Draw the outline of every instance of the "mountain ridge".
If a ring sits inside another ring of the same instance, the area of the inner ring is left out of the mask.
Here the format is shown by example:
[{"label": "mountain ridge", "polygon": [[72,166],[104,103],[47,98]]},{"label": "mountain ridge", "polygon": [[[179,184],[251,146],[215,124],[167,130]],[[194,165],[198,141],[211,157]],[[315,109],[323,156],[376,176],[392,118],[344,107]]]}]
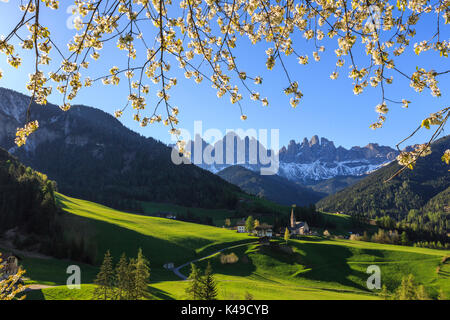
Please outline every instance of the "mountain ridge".
[{"label": "mountain ridge", "polygon": [[0,146],[8,150],[25,164],[47,175],[58,183],[58,189],[64,194],[102,203],[116,208],[136,211],[140,210],[139,201],[147,201],[170,202],[187,206],[210,207],[232,207],[237,200],[235,194],[241,192],[239,188],[225,181],[219,177],[198,167],[186,164],[174,165],[171,160],[172,149],[161,142],[151,138],[146,138],[127,128],[112,116],[101,110],[91,107],[76,105],[66,112],[51,104],[43,106],[32,103],[31,112],[31,119],[39,121],[40,128],[30,136],[25,146],[18,148],[14,143],[16,128],[23,126],[29,101],[29,97],[9,89],[0,88]]},{"label": "mountain ridge", "polygon": [[432,153],[425,157],[418,159],[413,170],[406,170],[388,182],[385,182],[402,168],[398,163],[392,163],[370,174],[353,185],[323,199],[318,202],[317,206],[325,211],[332,212],[340,211],[349,214],[362,214],[370,218],[378,218],[388,216],[396,221],[403,221],[409,223],[415,223],[419,226],[427,226],[434,231],[439,230],[443,233],[450,230],[450,195],[449,191],[450,181],[449,166],[441,160],[443,152],[450,148],[450,134],[434,142],[431,146]]},{"label": "mountain ridge", "polygon": [[[377,143],[369,143],[363,147],[355,146],[348,149],[341,146],[336,148],[333,141],[315,135],[309,140],[305,137],[301,143],[291,140],[287,147],[283,146],[278,152],[277,166],[279,170],[273,173],[292,181],[307,184],[340,176],[361,176],[377,169],[395,159],[399,152],[388,146],[382,146]],[[206,142],[198,135],[188,143],[188,150],[191,150],[191,162],[211,172],[216,173],[232,165],[240,165],[250,170],[257,171],[269,166],[261,163],[261,155],[276,158],[276,153],[272,150],[267,150],[256,138],[246,136],[242,138],[233,132],[229,132],[224,137],[216,142],[213,146]],[[201,146],[202,156],[207,147],[213,157],[218,149],[218,155],[223,154],[219,159],[222,164],[198,162],[193,148],[194,144]],[[229,159],[233,159],[233,162],[226,162],[227,156],[227,139],[234,139],[233,154]],[[236,154],[238,144],[245,147],[240,150],[242,154]],[[256,150],[257,154],[253,154],[252,150]]]}]

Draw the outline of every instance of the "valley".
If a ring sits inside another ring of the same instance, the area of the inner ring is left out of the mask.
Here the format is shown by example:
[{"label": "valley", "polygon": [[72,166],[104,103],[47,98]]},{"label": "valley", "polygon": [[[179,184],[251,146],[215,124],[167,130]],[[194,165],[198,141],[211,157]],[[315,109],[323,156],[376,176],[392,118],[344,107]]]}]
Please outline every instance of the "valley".
[{"label": "valley", "polygon": [[[33,109],[41,124],[40,134],[31,136],[27,145],[20,149],[10,144],[14,136],[14,124],[19,126],[21,113],[26,107],[26,97],[11,90],[0,89],[0,202],[0,252],[17,257],[26,272],[24,280],[30,288],[26,293],[27,299],[42,300],[92,299],[96,297],[97,279],[106,252],[110,252],[115,265],[123,253],[131,259],[140,249],[149,262],[150,276],[147,285],[150,299],[176,300],[193,298],[187,293],[191,280],[185,280],[193,271],[191,263],[204,270],[211,266],[217,286],[217,298],[233,300],[265,299],[297,300],[301,299],[362,300],[396,298],[405,278],[411,276],[423,290],[421,295],[431,299],[450,297],[449,232],[449,177],[446,164],[438,158],[450,145],[450,136],[445,136],[435,142],[428,160],[419,159],[415,170],[406,172],[387,183],[383,182],[398,170],[393,149],[375,144],[347,149],[335,147],[332,141],[315,136],[300,143],[293,142],[280,150],[280,175],[259,175],[259,167],[246,163],[215,168],[187,164],[176,166],[170,160],[171,147],[151,138],[145,138],[129,130],[108,114],[91,107],[75,106],[65,114],[52,104],[43,109]],[[81,267],[81,289],[69,289],[66,285],[68,265]],[[367,268],[374,265],[380,268],[383,288],[369,289]],[[297,233],[289,220],[295,217],[304,228]],[[245,138],[242,143],[248,148],[251,138]]]},{"label": "valley", "polygon": [[[150,261],[151,273],[149,289],[155,299],[185,299],[187,282],[179,279],[172,271],[163,268],[164,263],[173,262],[177,266],[192,260],[204,257],[220,249],[232,246],[223,253],[233,252],[240,258],[236,264],[221,264],[219,254],[198,261],[200,266],[210,261],[215,271],[220,299],[243,299],[248,292],[256,299],[380,299],[380,295],[367,289],[365,285],[368,276],[365,271],[368,265],[377,264],[381,267],[384,282],[388,288],[397,288],[403,275],[412,273],[436,295],[440,288],[450,295],[450,279],[447,273],[450,268],[448,264],[437,274],[436,269],[444,256],[448,255],[450,251],[408,247],[347,240],[335,240],[311,236],[288,241],[293,253],[288,253],[280,249],[284,241],[273,240],[280,245],[266,246],[255,243],[257,238],[220,228],[125,213],[86,201],[59,195],[58,200],[68,214],[82,218],[97,231],[94,236],[101,246],[97,247],[100,260],[102,252],[109,249],[115,258],[124,252],[131,256],[140,246]],[[69,290],[65,285],[67,265],[75,262],[47,259],[25,258],[22,262],[30,278],[28,282],[52,286],[28,293],[28,299],[91,299],[94,285],[92,284],[97,268],[89,265],[81,265],[83,284],[81,290]],[[180,272],[189,275],[189,267],[185,266]]]}]

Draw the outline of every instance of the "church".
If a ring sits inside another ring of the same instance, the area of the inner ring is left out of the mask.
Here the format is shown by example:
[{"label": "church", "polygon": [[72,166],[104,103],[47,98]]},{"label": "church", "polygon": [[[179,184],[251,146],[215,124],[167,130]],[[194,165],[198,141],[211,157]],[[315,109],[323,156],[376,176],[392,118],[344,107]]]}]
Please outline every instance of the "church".
[{"label": "church", "polygon": [[297,222],[295,218],[294,212],[294,208],[292,208],[291,212],[290,225],[288,228],[289,231],[291,235],[301,235],[308,234],[310,231],[309,227],[306,221],[304,222],[301,221]]}]

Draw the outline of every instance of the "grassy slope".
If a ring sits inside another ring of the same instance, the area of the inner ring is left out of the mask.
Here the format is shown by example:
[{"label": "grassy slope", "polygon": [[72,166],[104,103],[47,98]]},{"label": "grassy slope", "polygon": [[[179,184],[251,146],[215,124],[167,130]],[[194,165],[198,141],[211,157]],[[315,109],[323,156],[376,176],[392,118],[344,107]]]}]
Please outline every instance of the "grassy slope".
[{"label": "grassy slope", "polygon": [[145,214],[152,215],[158,212],[169,212],[186,215],[188,211],[192,212],[195,216],[200,217],[212,217],[215,226],[221,226],[225,225],[225,219],[230,217],[233,215],[233,211],[225,209],[215,209],[193,208],[188,208],[174,204],[167,203],[147,202],[141,202],[141,204]]},{"label": "grassy slope", "polygon": [[[449,264],[444,266],[440,274],[436,274],[436,269],[443,256],[450,253],[446,251],[343,240],[326,240],[319,238],[306,237],[301,240],[291,240],[289,244],[295,250],[293,255],[250,244],[234,248],[229,252],[235,252],[240,258],[239,263],[232,265],[221,265],[218,255],[208,259],[212,262],[219,283],[220,299],[242,299],[247,291],[257,299],[368,299],[379,298],[364,288],[368,276],[365,272],[368,265],[375,264],[380,266],[382,273],[382,282],[392,289],[399,285],[402,275],[413,273],[418,281],[426,286],[432,296],[437,293],[438,288],[443,288],[447,296],[450,297]],[[68,212],[86,219],[96,231],[95,237],[99,245],[99,257],[106,249],[110,249],[116,258],[124,251],[129,256],[135,256],[138,247],[142,247],[151,264],[152,271],[151,291],[157,299],[184,299],[186,282],[180,281],[169,271],[162,269],[162,264],[171,261],[177,265],[208,254],[220,248],[254,240],[248,236],[218,228],[170,220],[124,213],[90,202],[58,195],[58,199]],[[54,260],[24,259],[23,263],[32,281],[59,286],[30,293],[28,298],[41,299],[91,299],[93,286],[91,284],[97,269],[91,266],[82,266],[82,274],[83,290],[68,290],[64,285],[66,277],[65,269],[71,262]],[[186,274],[190,272],[188,267],[181,271]],[[204,266],[206,260],[199,263]]]},{"label": "grassy slope", "polygon": [[[333,299],[341,294],[340,299],[351,298],[372,298],[366,287],[367,277],[366,270],[369,265],[378,265],[381,270],[382,283],[392,292],[400,283],[402,276],[412,273],[418,281],[426,286],[431,296],[436,296],[441,287],[449,298],[450,294],[450,276],[444,269],[438,276],[436,269],[445,254],[449,255],[449,251],[445,251],[344,240],[323,240],[305,237],[306,240],[290,240],[289,244],[294,250],[294,254],[290,254],[280,251],[251,245],[240,250],[231,250],[241,259],[235,265],[222,265],[218,256],[208,259],[212,264],[213,268],[219,275],[219,279],[226,281],[243,281],[242,277],[252,283],[259,283],[252,294],[257,298],[264,298],[269,285],[275,284],[279,291],[286,291],[279,297],[293,295],[290,299],[303,298],[306,292],[295,294],[292,289],[300,290],[305,289],[322,291],[322,299]],[[190,273],[187,266],[182,272]],[[206,261],[202,261],[201,266],[205,267]],[[315,299],[314,295],[307,295],[311,299]],[[445,268],[450,268],[447,262]]]},{"label": "grassy slope", "polygon": [[224,229],[208,226],[161,218],[138,215],[121,212],[92,202],[72,198],[58,194],[58,200],[65,211],[83,218],[89,219],[89,223],[95,231],[94,237],[98,246],[98,254],[97,261],[101,262],[104,253],[109,249],[114,257],[118,257],[124,252],[129,256],[135,256],[139,247],[143,249],[144,254],[151,262],[153,269],[161,269],[165,263],[172,262],[177,265],[213,252],[236,243],[255,240],[251,237]]},{"label": "grassy slope", "polygon": [[[195,217],[211,217],[215,226],[221,227],[225,225],[225,219],[230,218],[233,225],[242,218],[234,217],[235,212],[234,210],[220,209],[210,209],[191,207],[186,207],[169,203],[147,202],[141,202],[142,208],[146,215],[153,215],[158,212],[169,212],[186,215],[189,210]],[[259,198],[255,196],[247,194],[240,194],[239,197],[248,201],[254,205],[263,208],[267,211],[272,212],[271,214],[263,214],[261,220],[262,222],[273,223],[273,217],[276,215],[288,214],[290,211],[290,206],[281,205],[267,200],[263,198]]]}]

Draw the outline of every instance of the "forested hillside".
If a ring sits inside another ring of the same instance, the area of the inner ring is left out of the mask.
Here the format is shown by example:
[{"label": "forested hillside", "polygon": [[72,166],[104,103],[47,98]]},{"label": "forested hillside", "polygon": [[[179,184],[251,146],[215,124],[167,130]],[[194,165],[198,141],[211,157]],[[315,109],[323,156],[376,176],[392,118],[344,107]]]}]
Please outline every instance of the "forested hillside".
[{"label": "forested hillside", "polygon": [[218,175],[227,181],[236,185],[246,192],[253,194],[284,205],[290,205],[295,204],[300,206],[313,204],[326,195],[323,193],[317,192],[277,175],[260,175],[259,172],[255,172],[238,165],[226,168],[218,173]]},{"label": "forested hillside", "polygon": [[0,148],[0,233],[17,226],[25,232],[45,235],[52,232],[52,226],[57,210],[54,195],[56,184],[50,180],[45,175],[35,171],[30,168],[23,165],[15,158],[10,155],[4,150]]},{"label": "forested hillside", "polygon": [[450,228],[450,214],[449,210],[450,200],[450,178],[449,167],[441,159],[443,152],[450,147],[450,136],[446,136],[432,144],[432,154],[418,160],[414,170],[407,170],[389,182],[384,182],[401,168],[397,163],[393,163],[374,172],[354,185],[347,188],[318,202],[317,206],[326,211],[342,211],[349,214],[361,214],[370,218],[374,218],[388,216],[394,220],[407,223],[414,229],[424,229],[440,233],[447,233]]},{"label": "forested hillside", "polygon": [[140,211],[139,201],[167,202],[189,206],[213,208],[233,208],[237,202],[236,193],[240,192],[239,188],[225,181],[219,177],[194,165],[174,165],[171,159],[171,148],[152,138],[146,138],[128,129],[112,116],[98,109],[85,106],[74,106],[65,113],[55,105],[48,104],[44,107],[33,104],[31,110],[31,117],[38,120],[40,128],[35,134],[31,135],[26,145],[19,149],[14,144],[15,130],[24,123],[29,97],[14,91],[0,88],[0,146],[7,149],[25,164],[48,175],[50,179],[57,181],[59,191],[65,194],[97,202],[125,210]]},{"label": "forested hillside", "polygon": [[95,245],[86,242],[83,236],[85,231],[79,220],[68,216],[61,211],[56,202],[55,194],[56,190],[56,183],[48,179],[46,175],[25,166],[7,152],[0,148],[0,240],[2,244],[20,249],[35,251],[61,258],[70,258],[74,260],[91,263],[95,254]]}]

